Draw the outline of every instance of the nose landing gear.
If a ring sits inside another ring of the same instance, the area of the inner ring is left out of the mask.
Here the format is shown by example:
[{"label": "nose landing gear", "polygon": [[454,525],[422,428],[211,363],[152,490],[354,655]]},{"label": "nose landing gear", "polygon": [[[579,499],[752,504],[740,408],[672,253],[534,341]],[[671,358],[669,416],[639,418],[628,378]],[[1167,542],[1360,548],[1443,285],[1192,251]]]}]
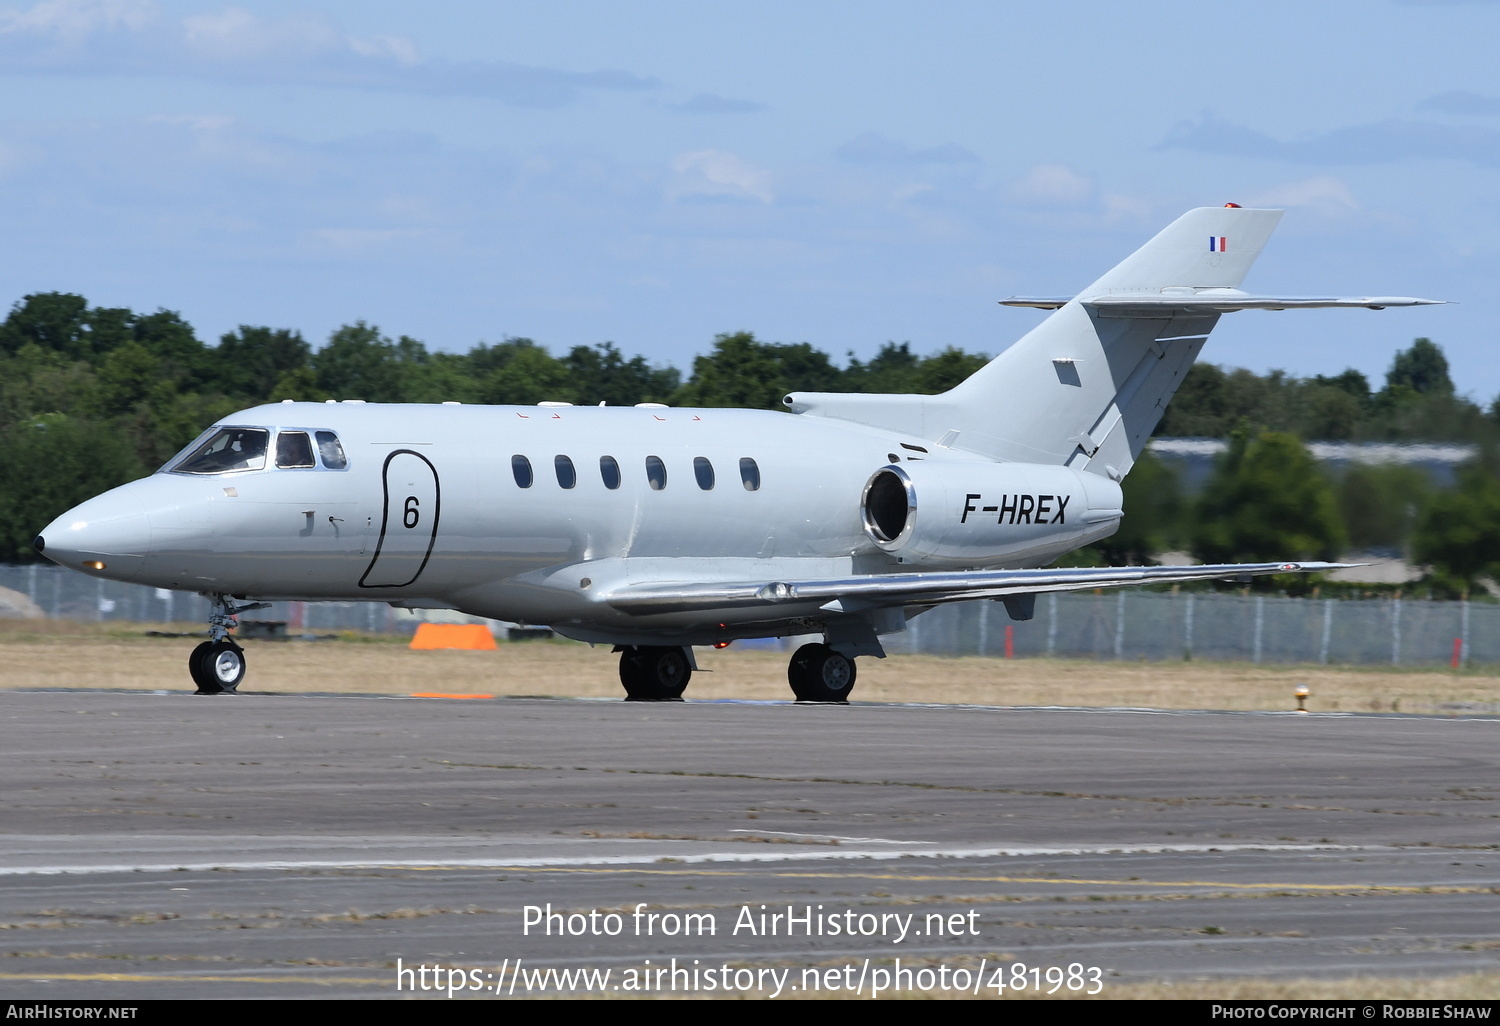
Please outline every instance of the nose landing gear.
[{"label": "nose landing gear", "polygon": [[197,646],[189,656],[189,673],[197,688],[196,694],[234,694],[246,671],[246,662],[243,650],[228,634],[238,625],[233,617],[243,612],[269,607],[269,603],[254,603],[235,605],[227,595],[212,595],[211,599],[219,609],[210,616],[210,639]]}]

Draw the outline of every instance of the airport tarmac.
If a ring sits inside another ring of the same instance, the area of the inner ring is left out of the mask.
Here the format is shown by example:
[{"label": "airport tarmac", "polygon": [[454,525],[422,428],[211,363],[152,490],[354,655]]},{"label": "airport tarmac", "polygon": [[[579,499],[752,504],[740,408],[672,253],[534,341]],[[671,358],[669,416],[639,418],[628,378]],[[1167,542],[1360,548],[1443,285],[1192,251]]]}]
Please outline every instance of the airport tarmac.
[{"label": "airport tarmac", "polygon": [[1214,713],[976,707],[525,699],[463,700],[38,690],[0,692],[6,742],[0,764],[0,995],[10,998],[381,996],[400,992],[434,996],[432,966],[462,971],[463,996],[518,996],[559,985],[545,970],[591,971],[598,987],[720,994],[746,983],[790,997],[810,989],[867,992],[902,968],[930,974],[906,980],[997,996],[1018,962],[1090,989],[1154,980],[1448,976],[1500,967],[1500,718]]}]

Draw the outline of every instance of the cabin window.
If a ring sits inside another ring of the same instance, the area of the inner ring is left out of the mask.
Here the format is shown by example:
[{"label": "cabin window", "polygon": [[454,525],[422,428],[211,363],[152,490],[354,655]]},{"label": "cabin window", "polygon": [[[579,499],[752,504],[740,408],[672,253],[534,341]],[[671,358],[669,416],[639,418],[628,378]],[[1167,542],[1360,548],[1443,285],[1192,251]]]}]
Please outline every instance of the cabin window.
[{"label": "cabin window", "polygon": [[521,488],[531,488],[533,481],[533,473],[531,464],[528,458],[523,455],[513,455],[511,462],[513,474],[516,484]]},{"label": "cabin window", "polygon": [[715,482],[714,472],[710,459],[700,456],[694,458],[693,463],[696,481],[701,489],[707,491],[713,489]]},{"label": "cabin window", "polygon": [[575,487],[577,480],[576,471],[572,461],[567,455],[557,455],[554,460],[554,465],[558,483],[563,489],[571,489]]},{"label": "cabin window", "polygon": [[264,469],[269,441],[269,430],[254,428],[224,428],[217,432],[173,468],[176,472],[204,475]]},{"label": "cabin window", "polygon": [[649,486],[654,490],[661,490],[665,488],[667,477],[665,463],[658,457],[653,455],[646,457],[645,464]]},{"label": "cabin window", "polygon": [[740,459],[739,464],[740,474],[744,488],[748,491],[755,491],[759,489],[761,481],[760,474],[756,461],[752,458],[745,457]]},{"label": "cabin window", "polygon": [[332,470],[343,470],[347,468],[347,459],[339,439],[336,434],[330,431],[317,431],[315,435],[320,456],[325,468]]},{"label": "cabin window", "polygon": [[606,488],[611,490],[618,489],[621,484],[621,473],[618,463],[614,457],[606,455],[600,458],[600,472],[602,480]]},{"label": "cabin window", "polygon": [[316,464],[310,436],[305,431],[282,431],[277,435],[276,468],[283,469],[315,468]]}]

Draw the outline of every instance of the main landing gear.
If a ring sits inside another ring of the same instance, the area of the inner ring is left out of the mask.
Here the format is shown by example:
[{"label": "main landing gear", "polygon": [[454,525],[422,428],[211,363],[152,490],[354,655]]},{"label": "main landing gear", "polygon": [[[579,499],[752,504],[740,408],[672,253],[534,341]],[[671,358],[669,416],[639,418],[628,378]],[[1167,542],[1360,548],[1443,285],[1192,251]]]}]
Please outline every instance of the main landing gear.
[{"label": "main landing gear", "polygon": [[[620,656],[619,673],[629,701],[679,701],[694,671],[689,650],[682,647],[652,646],[625,646],[618,649]],[[821,643],[803,645],[793,654],[788,667],[788,679],[796,699],[801,702],[847,704],[856,679],[856,659]]]},{"label": "main landing gear", "polygon": [[856,664],[854,658],[843,654],[822,643],[813,643],[802,646],[793,654],[788,667],[788,679],[792,690],[798,701],[809,702],[846,704],[856,679]]},{"label": "main landing gear", "polygon": [[247,671],[243,649],[228,635],[237,625],[233,617],[239,613],[267,607],[270,603],[253,603],[237,606],[225,595],[215,595],[210,597],[218,610],[210,615],[210,639],[197,646],[189,656],[189,672],[197,688],[196,694],[234,694]]},{"label": "main landing gear", "polygon": [[680,647],[650,646],[627,646],[620,649],[620,679],[627,693],[627,701],[679,701],[692,675],[692,663],[687,649]]}]

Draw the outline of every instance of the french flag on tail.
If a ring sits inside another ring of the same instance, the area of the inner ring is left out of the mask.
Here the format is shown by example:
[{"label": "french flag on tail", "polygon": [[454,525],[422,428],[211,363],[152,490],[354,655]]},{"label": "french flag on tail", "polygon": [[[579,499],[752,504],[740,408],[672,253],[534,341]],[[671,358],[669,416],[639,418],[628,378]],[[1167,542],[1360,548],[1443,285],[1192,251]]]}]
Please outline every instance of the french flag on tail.
[{"label": "french flag on tail", "polygon": [[1211,236],[1209,242],[1209,251],[1222,253],[1226,251],[1227,237],[1215,237]]}]

